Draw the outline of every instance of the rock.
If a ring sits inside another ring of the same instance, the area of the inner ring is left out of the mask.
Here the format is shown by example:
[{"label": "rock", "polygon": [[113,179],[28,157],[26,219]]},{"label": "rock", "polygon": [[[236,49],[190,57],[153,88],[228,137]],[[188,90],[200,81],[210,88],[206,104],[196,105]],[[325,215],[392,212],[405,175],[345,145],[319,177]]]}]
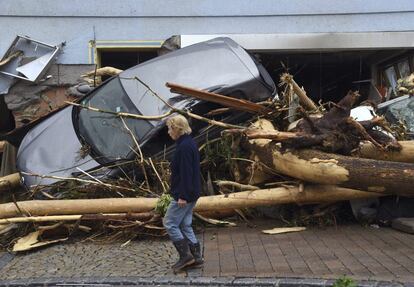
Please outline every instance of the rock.
[{"label": "rock", "polygon": [[81,93],[85,94],[91,91],[92,89],[89,85],[85,84],[81,85],[80,85],[76,87],[77,91]]}]

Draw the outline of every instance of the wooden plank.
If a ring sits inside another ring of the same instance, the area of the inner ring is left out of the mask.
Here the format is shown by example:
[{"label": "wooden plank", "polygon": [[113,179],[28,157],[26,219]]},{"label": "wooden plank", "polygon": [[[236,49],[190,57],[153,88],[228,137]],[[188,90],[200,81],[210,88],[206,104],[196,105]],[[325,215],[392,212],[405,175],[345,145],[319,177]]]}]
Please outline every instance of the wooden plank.
[{"label": "wooden plank", "polygon": [[252,102],[245,100],[233,98],[214,93],[204,91],[184,86],[172,83],[167,82],[166,85],[172,93],[177,93],[193,97],[199,99],[220,104],[224,106],[230,107],[235,109],[249,112],[254,113],[265,113],[266,108],[262,106]]}]

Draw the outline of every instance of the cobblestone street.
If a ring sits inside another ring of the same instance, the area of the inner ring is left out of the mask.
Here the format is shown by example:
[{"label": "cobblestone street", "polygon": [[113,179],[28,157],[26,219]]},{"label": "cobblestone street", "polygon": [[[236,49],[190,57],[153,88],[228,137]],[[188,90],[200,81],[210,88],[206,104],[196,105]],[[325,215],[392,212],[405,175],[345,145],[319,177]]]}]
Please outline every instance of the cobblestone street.
[{"label": "cobblestone street", "polygon": [[172,275],[170,267],[177,258],[174,248],[170,242],[164,239],[153,239],[149,240],[132,241],[123,247],[121,243],[101,244],[86,242],[81,242],[61,244],[48,247],[43,249],[14,256],[3,254],[8,263],[3,263],[3,267],[0,271],[0,276],[3,280],[12,279],[18,279],[42,277],[62,277],[66,278],[83,277],[140,276],[155,276]]},{"label": "cobblestone street", "polygon": [[56,245],[35,251],[16,255],[5,253],[0,254],[0,286],[86,286],[143,285],[172,286],[183,285],[198,286],[202,285],[217,286],[332,286],[335,279],[345,275],[358,281],[360,286],[414,286],[414,236],[386,228],[363,227],[356,225],[322,229],[310,229],[301,232],[275,235],[264,235],[260,230],[271,227],[271,222],[260,222],[253,228],[243,226],[232,228],[208,228],[199,236],[204,246],[205,268],[191,269],[175,276],[169,268],[178,257],[171,243],[166,239],[154,238],[132,241],[123,246],[122,242],[103,244],[87,242],[75,242]]}]

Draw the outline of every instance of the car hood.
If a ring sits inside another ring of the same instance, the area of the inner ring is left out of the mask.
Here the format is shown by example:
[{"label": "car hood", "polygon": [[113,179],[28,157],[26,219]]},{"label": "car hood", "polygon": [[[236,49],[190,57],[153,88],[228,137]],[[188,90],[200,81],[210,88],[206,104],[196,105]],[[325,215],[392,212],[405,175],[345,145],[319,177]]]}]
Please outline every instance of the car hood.
[{"label": "car hood", "polygon": [[[71,176],[73,172],[79,172],[79,169],[86,170],[100,166],[93,158],[88,155],[82,158],[81,153],[82,144],[80,143],[73,127],[72,118],[72,111],[73,107],[69,106],[64,109],[55,115],[47,119],[29,131],[23,140],[18,151],[17,158],[17,167],[19,171],[27,173],[33,173],[41,175],[67,177]],[[27,175],[23,175],[25,185],[28,186],[42,184],[50,184],[57,181],[51,178],[44,178]]]}]

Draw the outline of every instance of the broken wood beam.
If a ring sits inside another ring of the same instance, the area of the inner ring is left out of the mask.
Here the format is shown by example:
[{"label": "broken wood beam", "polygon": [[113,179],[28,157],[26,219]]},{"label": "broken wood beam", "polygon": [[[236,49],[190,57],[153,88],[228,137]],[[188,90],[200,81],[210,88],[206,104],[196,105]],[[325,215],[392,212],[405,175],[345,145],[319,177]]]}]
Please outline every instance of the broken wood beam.
[{"label": "broken wood beam", "polygon": [[295,81],[293,78],[293,76],[287,73],[285,73],[280,78],[283,83],[291,85],[293,90],[299,98],[300,103],[304,106],[305,109],[313,111],[318,111],[318,108],[314,102],[307,96],[305,91],[301,88],[299,86]]},{"label": "broken wood beam", "polygon": [[172,83],[167,82],[166,85],[172,93],[177,93],[203,100],[220,104],[224,106],[233,108],[239,110],[246,111],[252,113],[264,113],[267,111],[266,107],[260,105],[246,100],[233,98],[226,96],[214,93],[204,91]]},{"label": "broken wood beam", "polygon": [[309,182],[323,184],[335,185],[362,190],[392,194],[406,195],[409,194],[414,195],[414,183],[412,179],[414,175],[414,164],[397,162],[393,162],[359,158],[328,153],[316,150],[307,149],[295,150],[282,150],[276,143],[272,142],[263,146],[246,143],[246,147],[258,161],[271,168],[276,172]]},{"label": "broken wood beam", "polygon": [[15,173],[1,177],[0,178],[0,191],[2,191],[13,190],[21,185],[21,177],[19,173]]},{"label": "broken wood beam", "polygon": [[106,66],[106,67],[99,68],[95,70],[88,72],[85,74],[81,75],[81,77],[90,77],[97,76],[95,77],[104,76],[112,76],[117,75],[123,71],[123,70],[118,69],[113,67]]},{"label": "broken wood beam", "polygon": [[[312,203],[329,202],[362,198],[368,198],[382,196],[381,193],[368,192],[334,186],[318,185],[307,185],[303,188],[295,187],[281,187],[269,189],[246,191],[222,195],[208,196],[200,197],[194,210],[196,212],[234,209],[259,206],[265,206],[278,204],[295,203]],[[158,198],[106,198],[102,199],[84,199],[62,200],[32,200],[0,204],[0,218],[6,218],[28,216],[76,215],[83,214],[110,213],[125,213],[130,212],[135,213],[148,212],[153,210],[157,203]]]},{"label": "broken wood beam", "polygon": [[260,188],[255,186],[242,184],[237,182],[230,181],[224,180],[218,180],[214,182],[220,187],[230,187],[238,189],[241,191],[250,190],[259,190]]}]

